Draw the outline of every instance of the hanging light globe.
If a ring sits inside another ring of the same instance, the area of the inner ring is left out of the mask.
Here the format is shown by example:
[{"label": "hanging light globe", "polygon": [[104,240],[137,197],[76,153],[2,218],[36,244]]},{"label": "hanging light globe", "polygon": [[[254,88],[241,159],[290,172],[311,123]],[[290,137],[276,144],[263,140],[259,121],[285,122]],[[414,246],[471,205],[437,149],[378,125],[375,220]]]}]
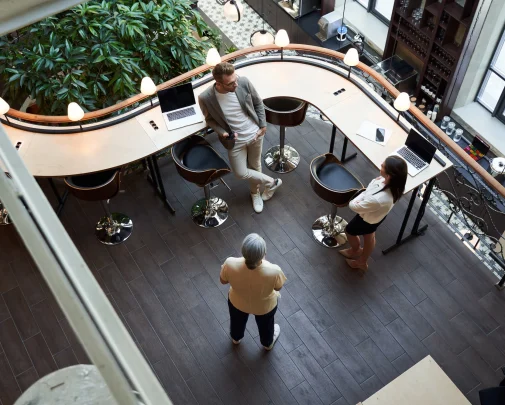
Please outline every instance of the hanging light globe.
[{"label": "hanging light globe", "polygon": [[250,42],[253,47],[258,46],[266,45],[270,45],[274,44],[275,40],[274,35],[264,29],[253,32],[250,38]]},{"label": "hanging light globe", "polygon": [[227,20],[234,22],[239,22],[243,14],[243,5],[236,0],[230,0],[225,4],[223,8],[224,12],[224,15]]}]

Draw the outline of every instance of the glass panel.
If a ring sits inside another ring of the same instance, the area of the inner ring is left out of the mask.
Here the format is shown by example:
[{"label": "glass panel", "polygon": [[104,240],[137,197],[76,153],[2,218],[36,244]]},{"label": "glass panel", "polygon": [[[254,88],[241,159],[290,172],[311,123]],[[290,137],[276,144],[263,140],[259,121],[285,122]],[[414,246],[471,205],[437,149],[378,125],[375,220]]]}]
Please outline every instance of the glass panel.
[{"label": "glass panel", "polygon": [[497,103],[504,89],[505,85],[505,80],[502,79],[492,71],[488,71],[485,79],[477,98],[483,105],[491,111],[495,109]]},{"label": "glass panel", "polygon": [[363,5],[366,8],[368,8],[369,0],[357,0],[359,4]]},{"label": "glass panel", "polygon": [[494,57],[492,63],[493,68],[502,75],[505,76],[505,48],[504,44],[505,40],[505,34],[504,34],[501,39],[499,43]]},{"label": "glass panel", "polygon": [[375,5],[375,10],[383,16],[389,21],[391,19],[392,11],[394,3],[394,0],[376,0]]}]

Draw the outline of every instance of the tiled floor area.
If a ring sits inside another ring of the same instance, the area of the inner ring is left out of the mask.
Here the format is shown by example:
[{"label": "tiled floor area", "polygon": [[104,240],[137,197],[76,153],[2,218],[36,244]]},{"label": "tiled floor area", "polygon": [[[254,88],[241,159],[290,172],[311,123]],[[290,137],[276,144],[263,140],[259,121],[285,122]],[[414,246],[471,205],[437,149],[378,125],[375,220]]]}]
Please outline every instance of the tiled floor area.
[{"label": "tiled floor area", "polygon": [[[423,357],[430,353],[473,404],[478,404],[478,389],[498,384],[502,377],[499,368],[505,365],[505,295],[495,290],[493,276],[428,209],[425,219],[431,225],[425,235],[384,257],[380,251],[395,240],[409,198],[402,199],[377,232],[378,244],[367,277],[361,278],[347,268],[344,260],[335,250],[324,249],[314,242],[309,231],[313,220],[329,209],[313,192],[309,184],[308,164],[313,157],[327,150],[332,128],[319,120],[308,120],[301,126],[287,131],[287,139],[304,157],[297,170],[283,177],[284,184],[260,215],[253,213],[246,184],[227,176],[232,192],[220,185],[215,191],[230,205],[231,216],[222,227],[212,230],[201,229],[192,224],[188,213],[193,202],[203,194],[199,188],[182,180],[167,157],[160,162],[166,188],[178,214],[171,216],[156,197],[141,172],[125,178],[125,191],[111,202],[113,209],[132,216],[135,230],[126,244],[107,248],[94,239],[93,227],[102,212],[100,205],[69,198],[62,215],[64,225],[175,404],[219,404],[352,405],[368,397]],[[0,405],[9,405],[36,379],[56,369],[88,360],[41,276],[19,241],[14,227],[0,227]],[[245,340],[238,346],[233,346],[227,334],[229,319],[226,302],[227,287],[219,284],[220,265],[229,255],[238,255],[242,238],[249,232],[261,233],[268,242],[268,259],[282,267],[288,278],[276,318],[281,327],[280,341],[269,354],[261,349],[254,322],[250,322]],[[346,165],[367,183],[378,173],[360,156]],[[278,142],[278,129],[269,126],[264,149]],[[208,136],[224,156],[222,147],[212,135]],[[341,209],[342,216],[349,218],[349,210]],[[335,148],[340,152],[341,138]]]}]

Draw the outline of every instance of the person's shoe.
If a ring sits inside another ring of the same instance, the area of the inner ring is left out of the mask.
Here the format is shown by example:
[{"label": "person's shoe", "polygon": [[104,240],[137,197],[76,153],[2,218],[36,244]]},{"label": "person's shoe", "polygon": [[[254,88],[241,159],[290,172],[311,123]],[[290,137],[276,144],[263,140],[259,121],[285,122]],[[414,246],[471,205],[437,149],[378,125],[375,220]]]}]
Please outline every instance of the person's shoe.
[{"label": "person's shoe", "polygon": [[237,340],[232,339],[233,344],[237,345],[240,344],[241,340],[241,339],[237,341]]},{"label": "person's shoe", "polygon": [[254,210],[257,213],[261,213],[263,209],[264,203],[263,205],[263,201],[259,192],[254,194],[251,193],[252,202]]},{"label": "person's shoe", "polygon": [[274,327],[274,332],[273,341],[270,346],[264,346],[265,350],[269,351],[273,349],[274,345],[278,338],[280,334],[280,326],[277,324],[275,324]]},{"label": "person's shoe", "polygon": [[282,180],[279,178],[278,178],[274,180],[274,184],[273,185],[269,187],[270,186],[265,187],[265,189],[262,195],[263,202],[268,200],[271,199],[277,188],[278,189],[282,184]]},{"label": "person's shoe", "polygon": [[356,259],[360,257],[363,251],[360,247],[359,251],[356,253],[355,254],[352,248],[347,248],[349,249],[343,249],[338,251],[339,253],[340,254],[349,259]]}]

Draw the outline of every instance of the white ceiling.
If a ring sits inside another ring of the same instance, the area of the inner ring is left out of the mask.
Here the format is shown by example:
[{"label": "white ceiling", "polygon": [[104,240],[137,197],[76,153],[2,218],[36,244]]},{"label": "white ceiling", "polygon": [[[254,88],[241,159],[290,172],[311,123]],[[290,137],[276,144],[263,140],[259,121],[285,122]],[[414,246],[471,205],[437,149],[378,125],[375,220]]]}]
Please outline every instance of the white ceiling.
[{"label": "white ceiling", "polygon": [[82,3],[86,2],[86,0],[0,0],[0,35],[3,35],[34,23],[46,17],[53,15]]}]

